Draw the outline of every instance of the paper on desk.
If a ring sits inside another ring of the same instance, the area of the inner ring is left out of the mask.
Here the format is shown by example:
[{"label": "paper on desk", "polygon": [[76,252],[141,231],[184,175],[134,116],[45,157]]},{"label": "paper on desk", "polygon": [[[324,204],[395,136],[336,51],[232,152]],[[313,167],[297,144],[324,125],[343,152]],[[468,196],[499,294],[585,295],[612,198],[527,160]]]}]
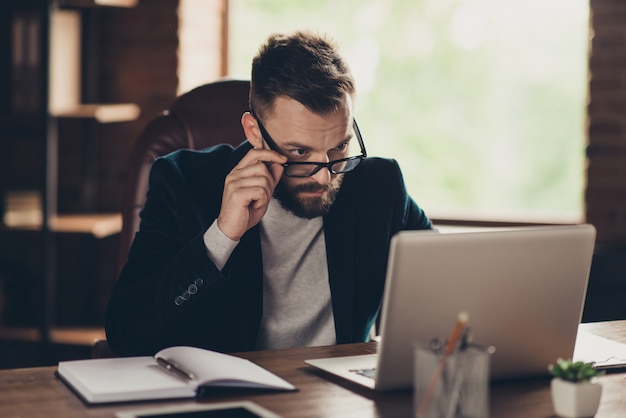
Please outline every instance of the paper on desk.
[{"label": "paper on desk", "polygon": [[598,369],[615,368],[626,368],[626,345],[579,329],[574,352],[573,359],[575,361],[593,362]]}]

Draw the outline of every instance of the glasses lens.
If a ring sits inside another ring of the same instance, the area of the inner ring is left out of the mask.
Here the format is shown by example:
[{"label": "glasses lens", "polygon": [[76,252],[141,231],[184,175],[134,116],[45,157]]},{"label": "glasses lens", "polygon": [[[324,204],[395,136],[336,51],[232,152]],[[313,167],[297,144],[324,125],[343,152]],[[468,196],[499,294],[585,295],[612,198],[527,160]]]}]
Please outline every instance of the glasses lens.
[{"label": "glasses lens", "polygon": [[340,161],[335,163],[330,166],[331,171],[338,173],[343,173],[348,172],[354,170],[358,166],[361,161],[361,159],[357,157],[354,157],[349,159]]},{"label": "glasses lens", "polygon": [[290,177],[307,177],[313,175],[317,170],[319,172],[320,166],[315,164],[294,164],[292,165],[288,165],[285,169],[285,174]]}]

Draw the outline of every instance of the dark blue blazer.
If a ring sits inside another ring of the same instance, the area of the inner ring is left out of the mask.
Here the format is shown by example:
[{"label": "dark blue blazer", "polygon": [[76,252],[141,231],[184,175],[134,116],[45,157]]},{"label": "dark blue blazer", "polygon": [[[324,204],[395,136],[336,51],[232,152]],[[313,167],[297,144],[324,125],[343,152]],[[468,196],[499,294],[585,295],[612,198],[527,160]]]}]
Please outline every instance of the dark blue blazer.
[{"label": "dark blue blazer", "polygon": [[[151,171],[147,201],[141,213],[140,227],[129,252],[128,260],[111,294],[106,313],[106,334],[112,350],[119,355],[152,355],[164,346],[189,345],[226,352],[253,350],[262,316],[263,268],[258,224],[244,235],[221,273],[207,255],[202,235],[219,214],[225,177],[251,147],[247,141],[234,149],[226,144],[199,151],[181,150],[156,160]],[[385,277],[389,243],[392,236],[399,230],[432,228],[430,220],[406,192],[400,168],[394,160],[368,157],[354,171],[346,174],[334,205],[324,219],[324,228],[331,295],[338,343],[364,342],[379,312]]]}]

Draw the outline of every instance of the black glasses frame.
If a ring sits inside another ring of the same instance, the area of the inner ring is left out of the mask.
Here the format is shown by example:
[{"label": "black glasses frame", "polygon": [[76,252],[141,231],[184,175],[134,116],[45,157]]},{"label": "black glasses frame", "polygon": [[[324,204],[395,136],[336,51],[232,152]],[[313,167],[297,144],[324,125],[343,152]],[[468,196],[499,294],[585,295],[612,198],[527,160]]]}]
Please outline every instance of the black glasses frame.
[{"label": "black glasses frame", "polygon": [[[363,160],[367,157],[367,154],[361,134],[355,119],[353,119],[353,128],[360,147],[361,155],[331,161],[327,163],[315,162],[287,162],[281,165],[285,168],[285,174],[287,177],[302,178],[313,176],[322,169],[326,168],[333,174],[339,174],[349,172],[355,169],[359,164]],[[281,153],[280,149],[267,131],[258,117],[253,114],[253,115],[257,121],[261,134],[264,140],[268,145],[270,149],[276,152]],[[317,166],[312,171],[305,175],[289,175],[287,168],[290,166],[295,166],[298,165],[302,165]],[[332,169],[333,165],[350,161],[358,161],[347,170],[336,171]]]}]

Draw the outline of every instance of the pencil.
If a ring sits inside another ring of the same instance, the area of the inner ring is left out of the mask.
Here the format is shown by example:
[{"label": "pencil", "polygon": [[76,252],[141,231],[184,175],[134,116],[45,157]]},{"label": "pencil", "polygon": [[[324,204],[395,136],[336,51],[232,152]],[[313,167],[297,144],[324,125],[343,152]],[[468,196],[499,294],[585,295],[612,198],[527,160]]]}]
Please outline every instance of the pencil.
[{"label": "pencil", "polygon": [[458,341],[467,325],[469,318],[468,312],[461,311],[458,315],[456,323],[451,333],[445,346],[437,368],[430,379],[429,384],[418,408],[417,416],[420,417],[425,413],[436,386],[445,368],[448,357],[453,353]]}]

